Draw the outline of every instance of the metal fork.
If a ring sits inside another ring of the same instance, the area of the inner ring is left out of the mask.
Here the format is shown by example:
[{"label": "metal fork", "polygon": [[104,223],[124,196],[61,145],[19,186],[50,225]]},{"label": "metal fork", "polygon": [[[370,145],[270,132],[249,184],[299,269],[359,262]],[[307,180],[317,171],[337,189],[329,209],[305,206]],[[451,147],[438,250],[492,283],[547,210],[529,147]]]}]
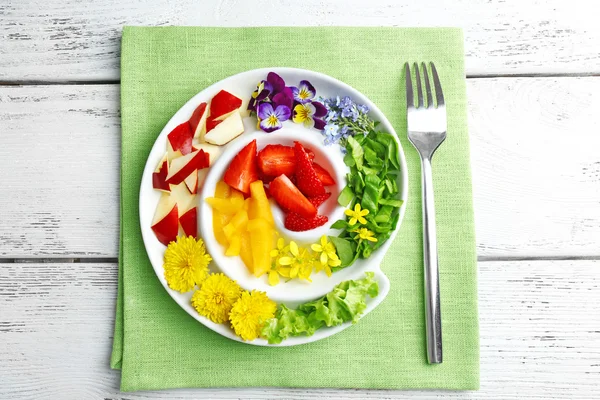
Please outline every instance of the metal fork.
[{"label": "metal fork", "polygon": [[422,72],[424,77],[427,102],[425,106],[418,63],[414,63],[417,93],[417,106],[414,105],[413,87],[410,68],[407,62],[405,68],[406,79],[407,107],[408,138],[420,155],[421,163],[424,267],[424,282],[426,321],[427,351],[428,360],[430,364],[442,363],[442,335],[437,244],[431,159],[435,151],[446,138],[447,122],[445,104],[440,81],[434,64],[430,63],[432,78],[435,89],[436,104],[434,105],[428,71],[426,64],[422,62]]}]

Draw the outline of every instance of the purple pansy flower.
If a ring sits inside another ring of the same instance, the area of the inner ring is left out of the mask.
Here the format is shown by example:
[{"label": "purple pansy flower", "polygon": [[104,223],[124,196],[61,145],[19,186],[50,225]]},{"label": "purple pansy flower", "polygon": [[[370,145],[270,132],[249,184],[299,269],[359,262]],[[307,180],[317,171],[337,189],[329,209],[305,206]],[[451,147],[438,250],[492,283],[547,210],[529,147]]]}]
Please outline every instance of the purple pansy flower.
[{"label": "purple pansy flower", "polygon": [[323,130],[326,124],[324,120],[323,119],[327,114],[327,109],[323,104],[319,102],[313,101],[312,103],[315,108],[315,112],[313,116],[314,122],[314,127],[319,130]]},{"label": "purple pansy flower", "polygon": [[271,86],[272,84],[272,89],[271,93],[274,95],[284,90],[285,86],[285,81],[277,74],[273,72],[269,72],[267,76],[267,82],[269,82]]},{"label": "purple pansy flower", "polygon": [[301,80],[298,87],[291,87],[294,96],[294,100],[302,104],[309,102],[315,97],[316,91],[314,87],[310,82],[306,80]]},{"label": "purple pansy flower", "polygon": [[265,99],[270,95],[273,90],[272,84],[265,80],[261,80],[263,81],[259,82],[256,89],[252,94],[247,108],[248,110],[256,112],[257,107],[260,102]]},{"label": "purple pansy flower", "polygon": [[282,127],[282,123],[290,118],[291,114],[290,108],[284,105],[279,105],[274,109],[272,104],[268,103],[261,103],[258,107],[258,117],[260,121],[259,125],[262,130],[266,132],[271,132],[281,128]]},{"label": "purple pansy flower", "polygon": [[291,111],[293,104],[293,94],[291,88],[287,87],[285,87],[282,91],[273,96],[272,101],[275,106],[276,107],[280,105],[282,105],[287,106]]}]

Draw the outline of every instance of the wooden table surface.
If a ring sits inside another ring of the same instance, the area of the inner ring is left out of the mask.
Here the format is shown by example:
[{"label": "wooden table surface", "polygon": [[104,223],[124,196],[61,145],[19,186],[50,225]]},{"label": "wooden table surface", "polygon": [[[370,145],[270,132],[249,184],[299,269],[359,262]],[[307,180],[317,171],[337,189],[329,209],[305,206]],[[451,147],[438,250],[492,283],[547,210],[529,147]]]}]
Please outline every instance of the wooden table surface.
[{"label": "wooden table surface", "polygon": [[[308,398],[357,399],[367,398],[532,399],[551,398],[600,399],[600,87],[600,28],[593,0],[522,1],[518,0],[401,2],[394,0],[314,0],[292,1],[190,0],[168,1],[1,0],[0,5],[0,271],[0,399],[77,399]],[[479,275],[481,347],[481,388],[480,392],[323,390],[261,388],[119,393],[119,372],[109,369],[117,280],[120,127],[119,104],[119,51],[121,30],[124,25],[201,25],[224,26],[295,25],[419,26],[457,26],[464,27]]]}]

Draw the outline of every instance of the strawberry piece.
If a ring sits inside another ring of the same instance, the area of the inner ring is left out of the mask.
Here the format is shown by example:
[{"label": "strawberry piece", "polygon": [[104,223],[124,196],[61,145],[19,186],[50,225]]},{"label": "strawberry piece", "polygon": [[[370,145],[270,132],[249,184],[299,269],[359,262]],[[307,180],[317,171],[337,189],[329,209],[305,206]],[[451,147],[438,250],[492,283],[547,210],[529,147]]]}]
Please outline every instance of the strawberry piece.
[{"label": "strawberry piece", "polygon": [[[242,100],[236,96],[224,90],[220,90],[212,99],[210,105],[210,115],[212,119],[216,118],[231,112],[241,107],[242,104]],[[209,130],[207,126],[207,132]]]},{"label": "strawberry piece", "polygon": [[266,195],[269,200],[272,197],[269,191],[269,187],[265,185],[263,185],[265,192]]},{"label": "strawberry piece", "polygon": [[309,201],[317,208],[327,200],[331,195],[331,193],[329,192],[315,197],[313,197],[309,198]]},{"label": "strawberry piece", "polygon": [[294,149],[296,161],[296,177],[299,190],[305,195],[309,197],[314,197],[325,193],[325,189],[323,183],[320,181],[312,163],[302,145],[298,142],[294,142]]},{"label": "strawberry piece", "polygon": [[192,141],[194,132],[192,130],[188,120],[174,128],[168,135],[168,139],[174,151],[180,150],[182,155],[186,155],[192,152]]},{"label": "strawberry piece", "polygon": [[284,226],[288,229],[292,231],[305,231],[313,229],[323,225],[328,221],[328,217],[321,215],[317,215],[311,218],[305,218],[300,215],[296,213],[291,212],[287,214],[284,222]]},{"label": "strawberry piece", "polygon": [[282,174],[290,176],[294,174],[296,167],[294,148],[277,144],[271,144],[262,149],[258,154],[258,165],[259,169],[264,175],[276,177]]},{"label": "strawberry piece", "polygon": [[230,186],[246,194],[250,194],[250,184],[258,179],[258,170],[256,162],[256,151],[257,149],[256,140],[254,140],[247,145],[234,157],[224,175],[224,181]]},{"label": "strawberry piece", "polygon": [[312,218],[316,216],[317,212],[316,208],[300,191],[290,180],[287,176],[282,174],[272,181],[269,187],[269,192],[282,209],[299,214],[303,217],[308,218]]},{"label": "strawberry piece", "polygon": [[325,186],[334,185],[335,183],[334,179],[331,176],[327,170],[318,164],[317,163],[313,163],[313,167],[319,179],[322,183],[324,187]]},{"label": "strawberry piece", "polygon": [[206,131],[207,133],[213,129],[222,122],[224,121],[220,120],[217,120],[213,118],[209,117],[206,121]]}]

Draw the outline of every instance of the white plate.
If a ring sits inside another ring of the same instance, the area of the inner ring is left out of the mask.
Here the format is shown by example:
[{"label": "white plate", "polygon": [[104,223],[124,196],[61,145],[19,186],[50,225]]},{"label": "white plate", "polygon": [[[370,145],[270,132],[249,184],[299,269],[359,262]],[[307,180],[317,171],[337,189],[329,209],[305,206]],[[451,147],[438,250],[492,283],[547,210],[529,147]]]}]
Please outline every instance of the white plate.
[{"label": "white plate", "polygon": [[[282,129],[269,134],[256,129],[256,117],[244,117],[245,133],[225,146],[222,154],[209,171],[204,188],[199,195],[199,230],[214,261],[211,265],[212,271],[221,271],[235,280],[246,290],[258,289],[265,292],[275,301],[293,307],[304,302],[316,299],[332,290],[334,286],[345,280],[363,278],[366,271],[373,271],[379,284],[380,294],[373,299],[367,298],[367,307],[363,316],[370,312],[386,297],[390,287],[388,278],[381,272],[380,263],[396,235],[404,215],[408,188],[406,160],[401,145],[393,128],[381,111],[365,96],[350,86],[331,77],[314,71],[289,68],[268,68],[248,71],[227,78],[207,88],[188,101],[168,122],[158,137],[149,155],[141,181],[139,210],[142,235],[147,253],[158,278],[171,297],[191,316],[212,330],[230,339],[254,345],[268,345],[267,341],[261,339],[245,342],[235,335],[228,325],[214,323],[196,312],[190,303],[192,292],[180,293],[169,288],[164,277],[163,258],[166,247],[157,240],[151,228],[152,219],[161,194],[152,188],[152,174],[166,151],[167,135],[178,125],[188,120],[195,109],[202,102],[207,102],[219,91],[224,89],[244,98],[249,97],[259,81],[266,78],[268,72],[274,71],[283,78],[288,86],[297,85],[300,80],[309,80],[316,90],[318,97],[350,96],[355,102],[367,105],[370,109],[370,117],[380,122],[379,129],[391,134],[398,146],[401,171],[398,182],[400,197],[404,202],[396,229],[386,243],[365,260],[360,259],[351,266],[335,273],[330,279],[323,273],[311,275],[312,283],[301,282],[296,280],[269,287],[265,276],[257,279],[248,273],[239,257],[225,257],[223,247],[216,242],[212,229],[212,212],[203,199],[213,196],[216,183],[221,179],[232,158],[252,139],[257,139],[258,150],[271,142],[292,145],[296,139],[314,150],[316,161],[333,172],[338,187],[327,187],[333,192],[331,197],[319,210],[330,217],[325,227],[310,232],[296,233],[287,231],[283,226],[283,215],[273,202],[272,207],[278,230],[288,238],[304,243],[316,242],[322,234],[335,233],[327,228],[331,223],[343,217],[343,209],[336,204],[337,195],[345,184],[344,179],[346,171],[339,145],[323,146],[323,135],[317,130],[305,128],[290,121],[285,122]],[[313,336],[292,337],[275,346],[289,346],[312,342],[332,335],[350,326],[349,322],[339,326],[319,329]]]}]

